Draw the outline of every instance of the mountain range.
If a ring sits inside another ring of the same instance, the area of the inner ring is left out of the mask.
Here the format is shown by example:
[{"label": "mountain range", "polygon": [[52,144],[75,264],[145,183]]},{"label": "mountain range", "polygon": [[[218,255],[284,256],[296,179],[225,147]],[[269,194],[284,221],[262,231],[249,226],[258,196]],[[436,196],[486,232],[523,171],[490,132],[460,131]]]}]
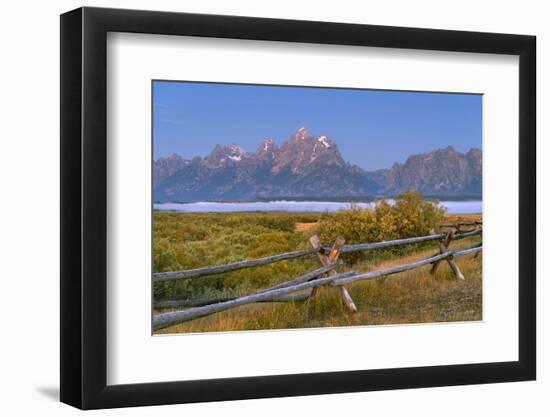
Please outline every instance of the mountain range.
[{"label": "mountain range", "polygon": [[157,159],[153,165],[154,200],[158,202],[172,201],[227,200],[245,200],[279,198],[293,198],[391,197],[408,190],[418,191],[427,196],[452,197],[481,197],[482,187],[482,151],[474,148],[465,153],[460,153],[450,146],[427,153],[412,155],[403,163],[395,163],[391,168],[372,171],[367,171],[344,160],[335,141],[325,135],[313,136],[306,127],[301,127],[285,142],[279,146],[270,138],[264,140],[255,152],[250,153],[235,144],[224,146],[216,145],[208,156],[188,159],[176,154]]}]

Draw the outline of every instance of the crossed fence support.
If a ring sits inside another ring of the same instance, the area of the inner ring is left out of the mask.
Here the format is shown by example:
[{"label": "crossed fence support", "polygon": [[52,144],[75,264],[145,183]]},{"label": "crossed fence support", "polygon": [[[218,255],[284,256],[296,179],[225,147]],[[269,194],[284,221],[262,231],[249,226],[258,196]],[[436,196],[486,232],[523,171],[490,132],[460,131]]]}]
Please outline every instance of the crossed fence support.
[{"label": "crossed fence support", "polygon": [[[455,230],[451,229],[446,235],[445,237],[437,242],[439,249],[439,254],[443,254],[449,252],[449,246],[455,234]],[[466,280],[455,261],[452,255],[445,259],[451,269],[456,277],[461,280]],[[442,260],[436,260],[433,264],[430,270],[431,274],[435,274]],[[430,234],[436,234],[434,230],[430,230]]]},{"label": "crossed fence support", "polygon": [[[324,252],[319,237],[315,235],[310,238],[311,245],[314,249],[319,250],[317,253],[318,258],[322,265],[326,267],[336,264],[342,249],[345,243],[345,239],[341,237],[338,237],[332,247],[328,254],[322,253]],[[343,304],[350,310],[354,312],[358,310],[346,288],[342,284],[339,288]],[[314,287],[311,292],[310,297],[317,299],[323,287],[319,286],[320,287]],[[324,277],[336,275],[336,271],[332,270],[324,275]]]}]

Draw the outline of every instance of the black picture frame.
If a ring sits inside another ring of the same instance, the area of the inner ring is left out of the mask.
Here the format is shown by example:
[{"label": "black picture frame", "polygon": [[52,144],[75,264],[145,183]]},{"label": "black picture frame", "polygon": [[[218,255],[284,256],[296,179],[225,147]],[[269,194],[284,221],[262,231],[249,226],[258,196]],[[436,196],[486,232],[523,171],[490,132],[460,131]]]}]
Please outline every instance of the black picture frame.
[{"label": "black picture frame", "polygon": [[[536,376],[536,114],[536,38],[532,36],[395,27],[164,12],[93,8],[83,7],[61,15],[61,356],[61,401],[79,408],[88,409],[276,397],[533,380]],[[328,44],[517,55],[519,62],[519,361],[505,362],[266,376],[119,385],[107,386],[107,284],[107,172],[106,49],[108,32],[122,32]]]}]

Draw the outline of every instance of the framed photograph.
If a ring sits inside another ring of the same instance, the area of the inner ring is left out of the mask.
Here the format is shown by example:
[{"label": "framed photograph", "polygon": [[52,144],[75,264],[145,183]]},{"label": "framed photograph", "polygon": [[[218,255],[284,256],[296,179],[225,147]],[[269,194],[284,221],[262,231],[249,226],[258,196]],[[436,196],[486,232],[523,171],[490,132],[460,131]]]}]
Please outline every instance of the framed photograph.
[{"label": "framed photograph", "polygon": [[530,36],[242,17],[94,8],[84,7],[61,15],[61,401],[85,409],[534,380],[536,374],[535,37]]}]

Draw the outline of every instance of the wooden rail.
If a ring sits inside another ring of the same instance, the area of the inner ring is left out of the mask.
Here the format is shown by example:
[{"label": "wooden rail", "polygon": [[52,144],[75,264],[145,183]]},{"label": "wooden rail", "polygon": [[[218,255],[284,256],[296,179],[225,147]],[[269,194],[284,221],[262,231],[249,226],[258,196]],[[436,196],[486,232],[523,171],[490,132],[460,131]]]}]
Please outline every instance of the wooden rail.
[{"label": "wooden rail", "polygon": [[[290,280],[257,292],[259,293],[294,285],[314,279],[336,268],[339,265],[337,263],[326,266],[311,271]],[[225,298],[198,300],[180,300],[170,301],[154,302],[154,308],[188,307],[200,306],[212,304],[219,302],[232,300],[239,297],[225,297]],[[289,301],[291,300],[287,300],[277,299],[276,302]]]},{"label": "wooden rail", "polygon": [[153,276],[153,282],[157,282],[177,279],[192,278],[223,273],[241,269],[265,265],[280,261],[292,259],[316,253],[318,250],[310,249],[305,249],[276,255],[252,260],[246,260],[227,264],[181,271],[154,273]]},{"label": "wooden rail", "polygon": [[[440,233],[420,237],[416,237],[394,240],[379,242],[367,243],[351,245],[347,245],[342,248],[342,252],[345,253],[358,251],[379,249],[397,246],[433,241],[438,241],[447,237],[447,233]],[[452,240],[456,240],[477,235],[482,233],[481,228],[466,232],[454,235]]]},{"label": "wooden rail", "polygon": [[[184,307],[184,308],[205,306],[236,299],[237,297],[224,297],[226,298],[194,300],[171,300],[154,302],[154,309],[173,308],[177,308]],[[307,301],[309,298],[309,294],[300,294],[298,295],[290,295],[275,297],[259,301],[260,302],[276,303],[277,302],[294,302]]]},{"label": "wooden rail", "polygon": [[458,250],[448,251],[411,263],[396,266],[384,269],[363,273],[343,273],[331,275],[293,285],[275,289],[267,290],[257,293],[191,309],[158,314],[153,317],[153,326],[154,330],[159,330],[176,324],[185,322],[244,305],[252,303],[269,301],[284,296],[301,291],[318,287],[325,285],[341,286],[353,283],[359,281],[375,279],[414,269],[429,264],[433,264],[438,261],[476,253],[482,251],[482,245],[478,244],[468,248]]},{"label": "wooden rail", "polygon": [[453,228],[471,226],[480,226],[482,225],[482,221],[475,221],[473,222],[463,222],[448,224],[441,224],[440,227],[445,228]]},{"label": "wooden rail", "polygon": [[450,251],[411,263],[397,266],[381,270],[357,274],[349,277],[341,277],[332,281],[331,285],[344,285],[353,283],[353,282],[378,278],[418,268],[425,265],[434,263],[441,260],[472,254],[482,250],[481,244],[480,244],[461,250]]},{"label": "wooden rail", "polygon": [[[171,281],[181,279],[189,279],[224,273],[246,268],[261,266],[285,260],[288,260],[314,254],[327,252],[331,247],[320,246],[309,249],[299,250],[252,260],[247,260],[226,264],[187,270],[154,273],[152,278],[153,282]],[[341,253],[345,253],[368,250],[379,249],[431,241],[438,241],[446,237],[447,233],[438,233],[438,234],[379,242],[350,245],[342,246]],[[462,233],[455,234],[452,240],[460,239],[482,233],[482,229],[474,229],[474,230]]]}]

